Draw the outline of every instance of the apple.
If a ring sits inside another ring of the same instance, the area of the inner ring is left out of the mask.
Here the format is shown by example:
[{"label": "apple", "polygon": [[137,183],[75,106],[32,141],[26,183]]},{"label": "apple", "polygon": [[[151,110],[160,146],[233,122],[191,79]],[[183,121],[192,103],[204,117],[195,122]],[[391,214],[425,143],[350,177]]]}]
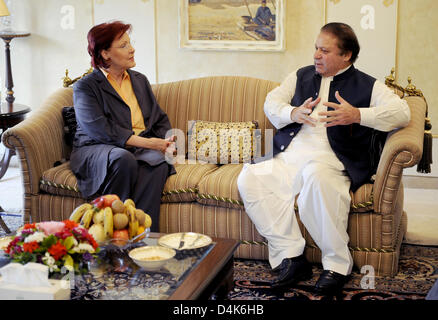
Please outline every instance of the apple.
[{"label": "apple", "polygon": [[114,230],[113,235],[113,239],[112,243],[116,245],[121,246],[125,245],[129,240],[129,234],[127,229],[122,229],[120,230]]},{"label": "apple", "polygon": [[104,207],[104,199],[103,197],[99,197],[95,199],[91,202],[96,208],[100,209],[103,209]]},{"label": "apple", "polygon": [[106,207],[111,207],[112,203],[116,200],[120,200],[119,196],[115,194],[108,194],[99,197],[95,199],[91,202],[94,206],[100,209],[102,209]]},{"label": "apple", "polygon": [[104,207],[111,207],[112,203],[116,200],[120,200],[119,196],[115,194],[109,194],[102,196],[104,199]]}]

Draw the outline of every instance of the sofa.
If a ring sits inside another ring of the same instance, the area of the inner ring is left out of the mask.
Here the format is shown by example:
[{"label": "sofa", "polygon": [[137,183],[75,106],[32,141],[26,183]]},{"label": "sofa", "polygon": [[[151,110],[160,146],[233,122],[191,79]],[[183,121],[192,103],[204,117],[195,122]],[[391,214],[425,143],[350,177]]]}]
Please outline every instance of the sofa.
[{"label": "sofa", "polygon": [[[402,177],[403,169],[418,164],[422,155],[426,101],[419,90],[406,91],[394,82],[394,78],[388,77],[387,84],[396,90],[408,103],[411,109],[411,121],[407,127],[390,133],[385,144],[373,183],[362,185],[352,196],[348,230],[350,240],[349,244],[355,267],[359,269],[365,265],[373,266],[376,275],[393,276],[397,273],[400,248],[407,226],[407,218],[403,208],[403,190]],[[268,259],[267,242],[257,231],[246,213],[237,188],[236,180],[242,168],[242,163],[217,164],[213,163],[192,163],[180,160],[175,166],[177,174],[170,176],[163,191],[160,218],[160,232],[167,233],[186,231],[200,232],[211,236],[236,239],[241,242],[234,257],[253,259]],[[2,138],[5,145],[15,150],[20,162],[24,192],[24,223],[48,220],[62,220],[68,218],[74,208],[91,199],[84,199],[78,189],[76,179],[70,169],[68,160],[71,149],[65,142],[62,109],[73,104],[71,87],[64,87],[51,94],[40,107],[34,110],[26,120],[5,132]],[[153,90],[160,105],[167,114],[173,127],[187,133],[190,120],[225,122],[257,121],[260,132],[273,128],[264,114],[263,107],[266,95],[279,84],[272,81],[240,76],[213,76],[153,85]],[[309,261],[316,263],[321,262],[321,252],[299,220],[301,230],[306,239],[305,255]],[[297,216],[300,208],[295,206]]]}]

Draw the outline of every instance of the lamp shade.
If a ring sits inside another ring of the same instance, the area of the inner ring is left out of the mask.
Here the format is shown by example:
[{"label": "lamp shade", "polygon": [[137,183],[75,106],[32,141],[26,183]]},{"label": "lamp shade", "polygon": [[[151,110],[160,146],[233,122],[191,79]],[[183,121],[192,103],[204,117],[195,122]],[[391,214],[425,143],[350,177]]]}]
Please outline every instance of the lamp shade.
[{"label": "lamp shade", "polygon": [[4,1],[5,0],[0,0],[0,16],[9,16],[10,14],[10,13]]}]

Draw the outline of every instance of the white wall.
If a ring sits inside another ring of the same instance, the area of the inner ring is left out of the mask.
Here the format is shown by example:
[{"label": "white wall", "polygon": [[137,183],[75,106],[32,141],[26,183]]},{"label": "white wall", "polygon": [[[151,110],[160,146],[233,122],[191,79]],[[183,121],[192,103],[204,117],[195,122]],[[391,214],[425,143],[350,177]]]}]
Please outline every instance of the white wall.
[{"label": "white wall", "polygon": [[156,83],[155,44],[155,37],[154,0],[140,1],[130,1],[110,0],[102,1],[94,0],[94,23],[98,24],[112,19],[119,20],[132,25],[131,41],[134,42],[136,66],[135,70],[144,73],[148,78],[151,83]]},{"label": "white wall", "polygon": [[[31,37],[13,39],[11,43],[11,60],[16,102],[26,104],[36,109],[46,97],[57,88],[62,87],[62,78],[67,67],[73,76],[84,72],[89,66],[89,57],[85,49],[87,44],[85,35],[92,24],[92,3],[88,0],[15,0],[12,10],[14,29],[31,32]],[[65,15],[60,11],[67,6],[71,7],[73,3],[75,20],[70,24],[64,19]],[[0,50],[0,77],[4,86],[5,63],[4,50]]]}]

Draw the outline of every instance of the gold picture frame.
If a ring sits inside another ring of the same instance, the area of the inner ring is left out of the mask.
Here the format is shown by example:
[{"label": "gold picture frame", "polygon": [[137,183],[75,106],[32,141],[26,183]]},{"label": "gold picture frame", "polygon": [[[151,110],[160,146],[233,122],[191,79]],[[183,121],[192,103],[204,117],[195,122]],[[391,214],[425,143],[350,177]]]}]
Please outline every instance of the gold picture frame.
[{"label": "gold picture frame", "polygon": [[264,6],[261,0],[179,0],[179,38],[180,48],[195,50],[224,50],[247,51],[281,51],[285,50],[285,0],[266,0]]}]

